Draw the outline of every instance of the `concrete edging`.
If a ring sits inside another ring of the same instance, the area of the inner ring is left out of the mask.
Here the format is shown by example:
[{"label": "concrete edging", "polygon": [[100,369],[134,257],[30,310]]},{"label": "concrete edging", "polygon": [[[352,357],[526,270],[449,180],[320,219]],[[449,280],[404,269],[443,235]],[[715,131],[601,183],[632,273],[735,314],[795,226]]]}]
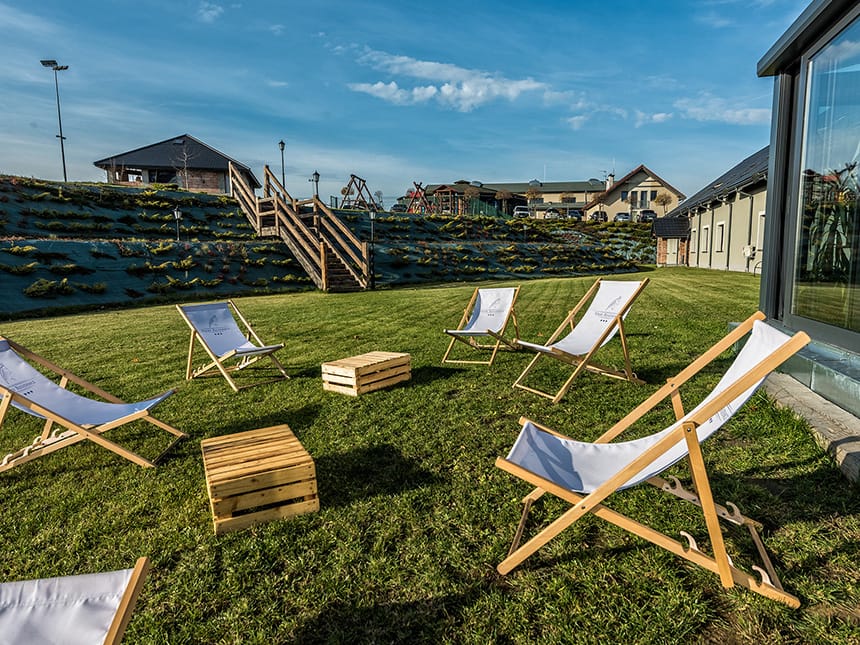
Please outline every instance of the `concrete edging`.
[{"label": "concrete edging", "polygon": [[809,423],[816,443],[836,461],[843,474],[852,482],[856,484],[860,483],[860,419],[820,396],[789,375],[778,373],[771,373],[765,382],[765,389],[778,405],[789,408]]}]

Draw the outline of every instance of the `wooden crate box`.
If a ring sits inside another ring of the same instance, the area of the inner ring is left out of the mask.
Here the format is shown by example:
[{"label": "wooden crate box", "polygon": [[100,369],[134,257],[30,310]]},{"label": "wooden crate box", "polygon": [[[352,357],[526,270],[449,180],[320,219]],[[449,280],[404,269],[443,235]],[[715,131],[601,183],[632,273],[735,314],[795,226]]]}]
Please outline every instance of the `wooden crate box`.
[{"label": "wooden crate box", "polygon": [[216,535],[279,519],[319,510],[314,461],[285,423],[284,424],[230,435],[205,439],[201,443],[207,486],[210,499]]},{"label": "wooden crate box", "polygon": [[388,387],[411,379],[411,356],[407,353],[400,353],[376,351],[322,364],[323,389],[355,396]]}]

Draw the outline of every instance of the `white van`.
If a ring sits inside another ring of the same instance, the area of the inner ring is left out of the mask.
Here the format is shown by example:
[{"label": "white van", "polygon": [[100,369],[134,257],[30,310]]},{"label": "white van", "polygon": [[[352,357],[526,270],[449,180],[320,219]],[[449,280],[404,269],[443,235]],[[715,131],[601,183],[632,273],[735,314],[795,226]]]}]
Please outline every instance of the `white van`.
[{"label": "white van", "polygon": [[526,206],[515,206],[513,213],[513,217],[518,218],[529,217],[530,215],[529,208]]}]

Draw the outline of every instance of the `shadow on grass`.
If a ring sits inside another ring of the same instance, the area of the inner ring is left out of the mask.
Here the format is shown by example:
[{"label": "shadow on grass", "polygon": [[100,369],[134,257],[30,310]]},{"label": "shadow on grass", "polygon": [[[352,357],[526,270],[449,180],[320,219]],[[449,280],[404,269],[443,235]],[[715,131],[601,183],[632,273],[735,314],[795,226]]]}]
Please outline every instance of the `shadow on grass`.
[{"label": "shadow on grass", "polygon": [[393,446],[386,444],[354,449],[344,453],[324,455],[315,458],[319,495],[322,503],[327,506],[345,506],[356,500],[382,495],[392,495],[408,490],[438,483],[440,479],[435,475],[420,468],[415,461],[407,459]]},{"label": "shadow on grass", "polygon": [[[489,592],[481,585],[460,593],[452,593],[437,597],[407,602],[392,602],[360,606],[356,604],[340,600],[330,603],[315,617],[304,624],[294,633],[292,642],[301,644],[322,643],[434,643],[460,640],[459,628],[463,613]],[[509,639],[500,638],[495,634],[496,642],[509,642]]]},{"label": "shadow on grass", "polygon": [[447,379],[455,376],[466,370],[462,368],[455,368],[436,366],[422,366],[412,370],[412,381],[416,384],[426,384],[438,380]]}]

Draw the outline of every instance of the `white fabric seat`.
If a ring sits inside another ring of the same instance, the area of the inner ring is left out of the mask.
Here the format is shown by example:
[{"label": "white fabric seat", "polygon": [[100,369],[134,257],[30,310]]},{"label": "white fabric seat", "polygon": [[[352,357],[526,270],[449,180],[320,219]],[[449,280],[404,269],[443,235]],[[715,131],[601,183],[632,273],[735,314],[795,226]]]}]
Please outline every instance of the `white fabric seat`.
[{"label": "white fabric seat", "polygon": [[[610,281],[598,279],[562,322],[545,344],[517,340],[518,346],[534,352],[535,356],[515,382],[513,386],[552,399],[555,404],[565,395],[575,378],[585,369],[615,378],[641,383],[631,368],[624,326],[624,322],[634,302],[649,281]],[[555,394],[525,384],[526,377],[533,369],[543,355],[575,366],[574,372]],[[623,371],[611,369],[594,363],[593,355],[613,338],[620,333],[625,366]],[[577,315],[588,301],[588,309],[577,319]],[[564,337],[560,336],[569,326],[570,330]]]},{"label": "white fabric seat", "polygon": [[[127,403],[8,339],[0,338],[0,428],[6,418],[11,407],[46,421],[41,434],[29,446],[4,456],[0,462],[0,472],[83,440],[90,440],[140,465],[151,467],[179,440],[185,438],[186,434],[153,417],[149,411],[175,392],[171,390],[150,399],[133,403]],[[147,459],[107,439],[103,434],[107,431],[137,420],[142,420],[165,430],[176,437],[160,456],[153,460]],[[83,396],[68,389],[69,382],[104,400]],[[33,366],[30,360],[61,378],[58,384]]]},{"label": "white fabric seat", "polygon": [[[443,329],[444,333],[452,337],[446,352],[442,359],[442,363],[460,363],[492,365],[500,346],[504,343],[513,349],[516,345],[516,340],[509,341],[503,336],[510,319],[514,321],[515,335],[519,334],[514,307],[520,287],[508,288],[476,288],[457,329]],[[485,349],[492,349],[492,354],[489,360],[485,361],[453,359],[449,358],[456,341],[460,341],[474,348]],[[492,338],[491,344],[481,344],[475,340],[482,337]]]},{"label": "white fabric seat", "polygon": [[[283,348],[285,344],[268,345],[262,342],[232,300],[224,302],[189,305],[177,305],[177,309],[191,329],[191,338],[186,370],[186,380],[218,373],[224,376],[231,388],[237,392],[241,389],[228,372],[244,369],[259,359],[268,356],[280,374],[277,380],[287,378],[286,372],[281,364],[272,354]],[[199,342],[210,359],[209,363],[195,370],[192,367],[194,346],[195,342]],[[237,316],[247,331],[242,331],[236,321]],[[226,364],[237,359],[237,364]],[[243,387],[261,384],[255,383]]]},{"label": "white fabric seat", "polygon": [[[764,316],[759,312],[740,325],[592,443],[574,440],[524,418],[521,430],[507,457],[497,459],[495,465],[536,487],[524,499],[524,512],[508,555],[498,566],[499,573],[507,574],[570,525],[589,514],[601,518],[718,575],[724,587],[739,585],[795,608],[799,606],[799,600],[784,590],[757,531],[762,525],[742,515],[736,505],[729,502],[722,506],[714,502],[700,445],[727,422],[742,407],[768,374],[810,341],[803,331],[790,337],[763,322]],[[703,514],[713,555],[702,552],[689,532],[682,532],[689,542],[685,545],[641,522],[631,519],[603,504],[615,492],[647,482],[665,492],[697,505]],[[685,413],[680,388],[707,365],[749,334],[748,340],[713,390],[693,409]],[[729,559],[719,524],[720,520],[749,528],[764,567],[753,567],[762,576],[760,580],[736,567]],[[520,542],[530,506],[547,492],[569,502],[571,508],[521,546]],[[666,399],[671,399],[676,421],[660,432],[628,441],[613,440]],[[688,461],[695,491],[686,490],[675,477],[668,481],[660,476],[666,469],[685,457]]]},{"label": "white fabric seat", "polygon": [[120,643],[148,569],[148,558],[140,558],[135,568],[109,572],[0,583],[0,645],[91,645],[99,643]]}]

